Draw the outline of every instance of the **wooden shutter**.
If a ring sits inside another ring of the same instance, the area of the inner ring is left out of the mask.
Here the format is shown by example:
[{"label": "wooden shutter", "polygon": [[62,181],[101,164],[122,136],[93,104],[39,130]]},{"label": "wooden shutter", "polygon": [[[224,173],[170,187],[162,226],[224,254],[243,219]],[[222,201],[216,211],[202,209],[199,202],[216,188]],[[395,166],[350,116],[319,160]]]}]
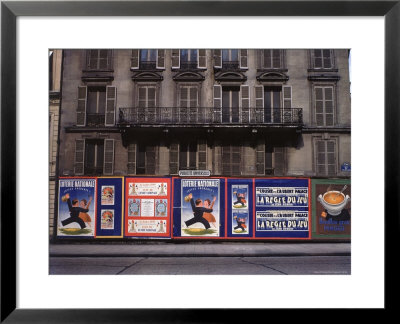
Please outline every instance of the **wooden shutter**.
[{"label": "wooden shutter", "polygon": [[139,51],[138,49],[134,49],[133,51],[132,49],[131,64],[131,69],[139,69]]},{"label": "wooden shutter", "polygon": [[172,68],[175,69],[179,69],[180,67],[180,50],[178,49],[172,49],[172,55],[171,53],[172,63]]},{"label": "wooden shutter", "polygon": [[247,50],[248,49],[241,49],[239,50],[240,60],[240,68],[242,69],[246,69],[248,68],[247,55],[248,57]]},{"label": "wooden shutter", "polygon": [[200,139],[199,141],[198,139],[198,169],[202,170],[206,170],[207,166],[207,145],[205,140],[204,139]]},{"label": "wooden shutter", "polygon": [[292,87],[290,86],[282,86],[283,98],[283,122],[286,123],[291,123],[293,120],[292,103]]},{"label": "wooden shutter", "polygon": [[180,88],[179,103],[179,121],[182,123],[188,122],[188,118],[189,114],[188,110],[189,104],[189,87],[185,86],[181,86]]},{"label": "wooden shutter", "polygon": [[98,65],[98,50],[87,50],[86,53],[86,65],[88,69],[93,70],[97,69]]},{"label": "wooden shutter", "polygon": [[333,126],[334,124],[334,110],[333,91],[333,87],[325,87],[324,90],[324,98],[325,118],[325,126]]},{"label": "wooden shutter", "polygon": [[265,147],[264,142],[260,141],[257,143],[256,150],[256,174],[259,175],[264,175],[265,173],[265,150],[264,152]]},{"label": "wooden shutter", "polygon": [[312,51],[313,57],[313,67],[317,69],[319,69],[323,67],[322,52],[322,50],[320,49],[316,49]]},{"label": "wooden shutter", "polygon": [[263,68],[267,69],[272,68],[272,60],[271,51],[270,49],[266,49],[262,51],[262,68]]},{"label": "wooden shutter", "polygon": [[256,107],[255,106],[254,116],[252,116],[251,120],[257,122],[262,122],[263,120],[264,100],[264,88],[261,84],[260,86],[256,86],[254,87],[255,91]]},{"label": "wooden shutter", "polygon": [[198,68],[203,69],[207,68],[206,55],[206,50],[204,49],[199,49],[198,52]]},{"label": "wooden shutter", "polygon": [[221,122],[222,112],[222,89],[221,85],[214,85],[213,90],[213,97],[214,115],[214,119],[213,117],[214,122],[218,122],[219,123]]},{"label": "wooden shutter", "polygon": [[128,174],[136,175],[136,143],[130,143],[128,146],[128,166],[127,164],[128,170]]},{"label": "wooden shutter", "polygon": [[146,162],[145,169],[146,174],[153,175],[155,174],[156,160],[156,147],[154,146],[146,146]]},{"label": "wooden shutter", "polygon": [[336,169],[336,144],[335,140],[327,140],[326,143],[326,152],[327,158],[326,156],[327,164],[327,175],[330,176],[335,176],[337,172]]},{"label": "wooden shutter", "polygon": [[176,143],[172,143],[171,145],[170,143],[169,158],[169,165],[170,173],[171,175],[175,175],[178,174],[178,165],[179,159],[178,161],[179,151],[179,145]]},{"label": "wooden shutter", "polygon": [[285,155],[284,153],[285,151],[283,147],[275,147],[274,150],[274,175],[279,176],[280,176],[284,175],[285,165]]},{"label": "wooden shutter", "polygon": [[317,140],[316,143],[316,168],[317,174],[321,175],[330,176],[335,176],[337,172],[336,165],[336,140]]},{"label": "wooden shutter", "polygon": [[278,49],[273,49],[272,52],[272,68],[281,68],[282,66],[282,57],[281,53],[282,51]]},{"label": "wooden shutter", "polygon": [[114,126],[115,122],[115,117],[116,97],[116,87],[112,86],[107,86],[106,91],[106,110],[105,115],[106,113],[105,120],[105,125],[108,126]]},{"label": "wooden shutter", "polygon": [[332,51],[329,49],[323,49],[322,52],[322,56],[323,66],[325,69],[329,69],[333,67],[332,62]]},{"label": "wooden shutter", "polygon": [[113,173],[114,159],[114,140],[112,139],[105,139],[104,142],[104,160],[103,173],[106,175],[112,175]]},{"label": "wooden shutter", "polygon": [[157,60],[156,67],[159,69],[164,69],[165,67],[165,50],[163,49],[158,49],[157,52]]},{"label": "wooden shutter", "polygon": [[249,118],[250,118],[249,114],[250,104],[250,95],[249,86],[247,85],[241,85],[240,92],[241,98],[240,102],[241,106],[241,122],[245,123],[249,123]]},{"label": "wooden shutter", "polygon": [[217,68],[222,68],[222,53],[221,49],[215,49],[214,51],[213,49],[214,63],[214,67]]},{"label": "wooden shutter", "polygon": [[85,126],[86,120],[86,115],[87,95],[87,87],[85,86],[79,86],[78,89],[78,97],[77,116],[76,125],[79,126]]},{"label": "wooden shutter", "polygon": [[316,125],[319,126],[324,126],[324,99],[323,88],[321,87],[316,87],[314,88],[315,96],[315,111]]},{"label": "wooden shutter", "polygon": [[81,139],[77,140],[75,140],[75,152],[74,171],[75,175],[83,175],[84,173],[84,156],[85,140]]}]

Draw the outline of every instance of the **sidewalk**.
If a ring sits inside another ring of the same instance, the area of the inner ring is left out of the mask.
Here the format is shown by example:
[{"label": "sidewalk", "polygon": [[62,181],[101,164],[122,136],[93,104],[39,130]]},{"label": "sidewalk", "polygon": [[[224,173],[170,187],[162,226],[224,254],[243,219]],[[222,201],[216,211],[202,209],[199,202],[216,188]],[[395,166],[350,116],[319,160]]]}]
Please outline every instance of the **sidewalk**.
[{"label": "sidewalk", "polygon": [[49,251],[51,257],[179,257],[259,257],[302,256],[347,256],[351,255],[351,243],[297,243],[234,242],[215,242],[193,242],[176,244],[177,243],[115,244],[50,244]]}]

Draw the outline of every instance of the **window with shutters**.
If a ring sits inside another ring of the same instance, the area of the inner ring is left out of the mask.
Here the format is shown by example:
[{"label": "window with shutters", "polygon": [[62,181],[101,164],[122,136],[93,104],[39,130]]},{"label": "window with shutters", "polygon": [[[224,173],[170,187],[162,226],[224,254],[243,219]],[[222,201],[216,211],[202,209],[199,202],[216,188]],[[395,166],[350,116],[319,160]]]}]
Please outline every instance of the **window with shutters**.
[{"label": "window with shutters", "polygon": [[92,127],[103,126],[114,126],[115,122],[116,92],[116,87],[110,86],[105,87],[105,86],[92,87],[80,86],[78,90],[77,120],[76,126],[88,126]]},{"label": "window with shutters", "polygon": [[278,49],[264,49],[259,51],[260,59],[260,68],[263,69],[283,69],[285,68],[284,59],[284,50]]},{"label": "window with shutters", "polygon": [[311,51],[311,68],[320,70],[321,69],[333,69],[335,68],[334,59],[334,54],[333,50],[329,49],[314,49],[312,50]]},{"label": "window with shutters", "polygon": [[75,175],[81,175],[112,175],[114,166],[114,139],[87,139],[85,140],[76,140],[75,145]]},{"label": "window with shutters", "polygon": [[174,49],[171,51],[172,69],[189,70],[207,69],[206,62],[206,49]]},{"label": "window with shutters", "polygon": [[199,139],[198,141],[182,142],[178,143],[174,143],[170,145],[170,174],[178,174],[178,170],[206,170],[207,166],[207,145],[205,140]]},{"label": "window with shutters", "polygon": [[156,146],[143,143],[138,143],[140,144],[136,144],[136,174],[139,175],[145,174],[148,175],[154,175],[156,172]]},{"label": "window with shutters", "polygon": [[90,50],[86,50],[86,69],[91,70],[112,70],[113,67],[112,62],[112,50],[102,49],[94,49]]},{"label": "window with shutters", "polygon": [[195,142],[181,142],[179,145],[179,169],[182,170],[196,170],[197,166],[197,143]]},{"label": "window with shutters", "polygon": [[165,49],[133,49],[131,56],[131,70],[148,70],[165,69]]},{"label": "window with shutters", "polygon": [[178,105],[179,109],[179,114],[178,119],[180,123],[195,123],[199,120],[201,120],[199,114],[199,89],[197,85],[188,85],[184,84],[179,86],[179,101]]},{"label": "window with shutters", "polygon": [[222,148],[222,175],[227,176],[237,176],[241,175],[241,145],[223,145]]},{"label": "window with shutters", "polygon": [[137,112],[138,116],[137,117],[139,122],[146,123],[153,123],[156,121],[157,105],[157,85],[140,85],[137,89]]},{"label": "window with shutters", "polygon": [[247,49],[225,49],[221,50],[214,50],[214,68],[221,68],[224,70],[231,70],[246,69],[248,68],[247,63]]},{"label": "window with shutters", "polygon": [[335,139],[326,140],[320,139],[315,139],[315,158],[316,174],[319,176],[337,176],[337,151],[336,147],[337,147]]},{"label": "window with shutters", "polygon": [[128,174],[132,174],[132,175],[136,174],[136,143],[129,143],[128,146],[128,164],[127,166]]},{"label": "window with shutters", "polygon": [[274,146],[270,143],[263,144],[261,141],[256,147],[256,161],[257,175],[268,175],[281,176],[285,175],[285,164],[285,148],[283,147]]},{"label": "window with shutters", "polygon": [[335,109],[334,90],[334,86],[314,86],[314,102],[315,122],[317,126],[334,126],[335,122]]},{"label": "window with shutters", "polygon": [[214,85],[213,92],[213,103],[214,105],[213,118],[208,118],[213,121],[217,123],[248,123],[250,119],[250,93],[248,85],[234,86],[228,86]]}]

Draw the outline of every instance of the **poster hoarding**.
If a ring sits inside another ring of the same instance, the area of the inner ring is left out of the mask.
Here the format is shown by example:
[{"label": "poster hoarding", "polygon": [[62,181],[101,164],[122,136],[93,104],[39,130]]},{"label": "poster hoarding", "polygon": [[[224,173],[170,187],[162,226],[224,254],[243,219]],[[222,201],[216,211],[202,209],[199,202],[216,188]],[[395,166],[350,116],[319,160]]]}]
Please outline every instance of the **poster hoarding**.
[{"label": "poster hoarding", "polygon": [[273,178],[271,179],[255,179],[255,206],[254,210],[255,218],[255,237],[282,238],[310,238],[309,203],[309,179],[289,178]]},{"label": "poster hoarding", "polygon": [[97,211],[96,234],[96,238],[115,238],[122,237],[123,233],[123,197],[124,199],[123,190],[123,177],[97,177],[97,184],[98,191],[97,200]]},{"label": "poster hoarding", "polygon": [[173,217],[174,225],[173,237],[183,237],[187,238],[196,237],[202,237],[213,238],[224,236],[225,196],[225,181],[221,178],[208,178],[206,179],[174,179],[174,213]]},{"label": "poster hoarding", "polygon": [[240,237],[248,238],[253,236],[253,179],[227,179],[227,236],[229,237],[242,238]]},{"label": "poster hoarding", "polygon": [[70,236],[75,237],[94,237],[96,234],[96,178],[59,178],[59,196],[58,207],[57,230],[57,236],[62,237]]},{"label": "poster hoarding", "polygon": [[351,234],[351,181],[346,179],[312,179],[312,221],[313,219],[312,234],[312,238],[350,238]]},{"label": "poster hoarding", "polygon": [[168,178],[140,178],[128,177],[124,179],[126,192],[125,197],[125,236],[134,237],[170,237],[170,214],[171,180]]}]

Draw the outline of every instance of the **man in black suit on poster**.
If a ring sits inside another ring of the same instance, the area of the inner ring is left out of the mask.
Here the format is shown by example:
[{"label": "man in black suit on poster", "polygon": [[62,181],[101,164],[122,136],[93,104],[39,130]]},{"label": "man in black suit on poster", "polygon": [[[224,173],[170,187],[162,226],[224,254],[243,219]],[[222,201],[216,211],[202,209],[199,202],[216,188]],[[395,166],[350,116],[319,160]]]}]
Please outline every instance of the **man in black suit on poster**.
[{"label": "man in black suit on poster", "polygon": [[[202,223],[205,227],[207,230],[211,227],[208,221],[203,217],[203,213],[209,213],[213,212],[213,209],[203,207],[203,201],[200,199],[196,199],[195,203],[193,199],[191,192],[187,197],[190,201],[194,215],[195,216],[184,223],[188,227],[193,224],[198,222]],[[213,201],[217,200],[214,196]]]}]

